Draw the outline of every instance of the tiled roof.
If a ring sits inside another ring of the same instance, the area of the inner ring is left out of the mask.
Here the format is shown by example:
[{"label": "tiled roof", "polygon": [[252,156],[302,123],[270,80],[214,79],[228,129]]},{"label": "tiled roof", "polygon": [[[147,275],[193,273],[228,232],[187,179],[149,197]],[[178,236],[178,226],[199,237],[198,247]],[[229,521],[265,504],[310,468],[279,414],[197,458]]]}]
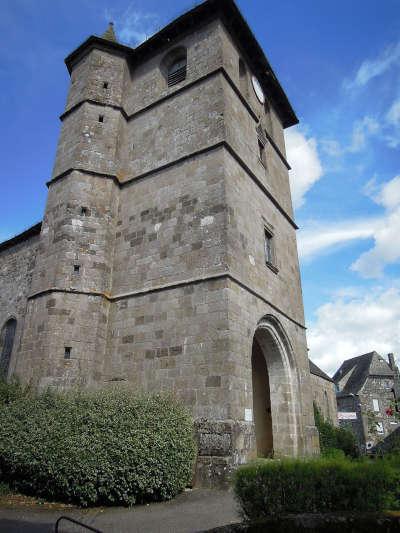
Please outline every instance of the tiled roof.
[{"label": "tiled roof", "polygon": [[345,377],[348,376],[347,380],[341,390],[340,392],[357,394],[360,390],[369,376],[382,376],[393,377],[394,373],[388,364],[376,351],[345,360],[333,377],[333,381],[337,384]]},{"label": "tiled roof", "polygon": [[322,378],[328,381],[333,382],[332,378],[331,378],[324,372],[314,363],[309,359],[309,363],[310,373],[314,375]]}]

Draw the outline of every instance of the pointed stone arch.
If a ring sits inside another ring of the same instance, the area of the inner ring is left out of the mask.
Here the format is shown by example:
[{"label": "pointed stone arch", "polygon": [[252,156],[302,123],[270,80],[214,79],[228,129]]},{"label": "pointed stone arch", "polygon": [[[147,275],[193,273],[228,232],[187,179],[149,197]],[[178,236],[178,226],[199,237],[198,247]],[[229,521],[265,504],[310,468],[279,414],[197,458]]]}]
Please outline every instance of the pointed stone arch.
[{"label": "pointed stone arch", "polygon": [[0,334],[0,376],[7,377],[8,375],[13,348],[14,344],[15,336],[17,325],[17,321],[15,317],[10,317],[5,323],[2,328]]},{"label": "pointed stone arch", "polygon": [[295,456],[299,454],[299,432],[300,428],[299,407],[300,400],[298,374],[293,351],[290,341],[284,329],[277,318],[272,315],[267,315],[258,322],[253,338],[252,353],[253,407],[257,455],[262,456]]}]

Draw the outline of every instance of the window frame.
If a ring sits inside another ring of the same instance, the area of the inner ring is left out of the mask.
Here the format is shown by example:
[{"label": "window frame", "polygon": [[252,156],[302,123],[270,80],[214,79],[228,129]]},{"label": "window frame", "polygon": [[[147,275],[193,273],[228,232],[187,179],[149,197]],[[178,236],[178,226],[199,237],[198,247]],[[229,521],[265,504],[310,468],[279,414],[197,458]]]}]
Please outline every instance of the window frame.
[{"label": "window frame", "polygon": [[268,139],[260,122],[256,128],[257,137],[258,143],[258,159],[260,163],[261,163],[265,170],[267,169],[267,156],[266,147],[268,143]]},{"label": "window frame", "polygon": [[[167,83],[167,87],[169,88],[179,84],[187,79],[188,69],[188,59],[187,48],[184,46],[178,46],[169,51],[162,60],[160,66],[161,71]],[[183,64],[178,68],[174,68],[179,63]]]},{"label": "window frame", "polygon": [[264,262],[266,266],[270,269],[276,274],[279,270],[277,266],[276,249],[276,241],[273,227],[269,224],[264,221],[263,228],[264,257]]}]

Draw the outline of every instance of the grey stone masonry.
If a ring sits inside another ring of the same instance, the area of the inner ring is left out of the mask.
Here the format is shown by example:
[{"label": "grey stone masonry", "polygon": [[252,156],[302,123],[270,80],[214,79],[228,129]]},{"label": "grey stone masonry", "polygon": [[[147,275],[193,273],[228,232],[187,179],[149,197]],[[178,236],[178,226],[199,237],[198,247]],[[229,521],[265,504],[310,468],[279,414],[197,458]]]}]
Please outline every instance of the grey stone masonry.
[{"label": "grey stone masonry", "polygon": [[[387,413],[388,408],[393,408],[395,402],[399,401],[400,378],[393,354],[388,354],[388,362],[375,351],[345,361],[335,374],[333,378],[338,388],[337,399],[339,421],[340,425],[350,427],[356,435],[361,452],[368,452],[381,443],[400,426],[396,417]],[[348,420],[346,413],[353,413],[353,420]]]},{"label": "grey stone masonry", "polygon": [[[0,272],[10,272],[13,252],[31,257],[30,266],[19,273],[24,278],[23,307],[18,312],[19,328],[11,365],[17,375],[39,387],[104,386],[120,384],[142,391],[172,391],[190,407],[196,422],[199,450],[197,482],[204,485],[224,484],[233,468],[257,455],[303,455],[318,453],[318,438],[314,422],[298,258],[283,131],[298,121],[264,54],[232,0],[207,0],[134,49],[97,37],[91,37],[65,60],[72,79],[66,106],[40,235],[18,248],[0,252]],[[263,355],[268,389],[254,392],[255,344]],[[0,298],[15,299],[16,279],[9,275],[0,282]],[[176,59],[186,64],[182,80],[169,84],[168,70]],[[13,305],[4,304],[3,320],[13,312]],[[257,83],[264,94],[265,102],[255,94]],[[266,259],[266,240],[269,240],[270,258]],[[269,431],[268,440],[259,437]]]}]

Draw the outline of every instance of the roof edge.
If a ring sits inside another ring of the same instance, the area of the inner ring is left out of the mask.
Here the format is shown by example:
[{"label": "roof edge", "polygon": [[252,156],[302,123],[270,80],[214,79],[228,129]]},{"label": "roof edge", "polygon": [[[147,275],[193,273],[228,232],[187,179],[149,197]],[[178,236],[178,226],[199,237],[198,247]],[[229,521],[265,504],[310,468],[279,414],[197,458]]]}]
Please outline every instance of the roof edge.
[{"label": "roof edge", "polygon": [[106,51],[109,50],[120,53],[121,55],[128,56],[133,54],[134,49],[130,47],[95,35],[91,35],[80,45],[64,59],[67,68],[70,75],[74,66],[79,61],[84,53],[95,48],[99,48]]},{"label": "roof edge", "polygon": [[210,20],[219,18],[223,23],[240,49],[245,52],[251,68],[263,86],[268,96],[270,96],[275,106],[284,128],[298,124],[298,119],[262,48],[234,0],[206,0],[173,20],[144,42],[134,48],[93,35],[85,41],[64,60],[70,74],[74,65],[80,60],[84,53],[94,48],[116,52],[129,58],[134,61],[146,54],[168,44],[178,37],[180,33],[194,26],[194,19]]},{"label": "roof edge", "polygon": [[16,235],[9,239],[0,243],[0,252],[29,239],[40,234],[42,226],[42,221],[36,224],[25,230],[21,233]]},{"label": "roof edge", "polygon": [[332,383],[334,383],[333,379],[330,377],[323,371],[314,363],[309,358],[309,365],[310,373],[314,375]]}]

